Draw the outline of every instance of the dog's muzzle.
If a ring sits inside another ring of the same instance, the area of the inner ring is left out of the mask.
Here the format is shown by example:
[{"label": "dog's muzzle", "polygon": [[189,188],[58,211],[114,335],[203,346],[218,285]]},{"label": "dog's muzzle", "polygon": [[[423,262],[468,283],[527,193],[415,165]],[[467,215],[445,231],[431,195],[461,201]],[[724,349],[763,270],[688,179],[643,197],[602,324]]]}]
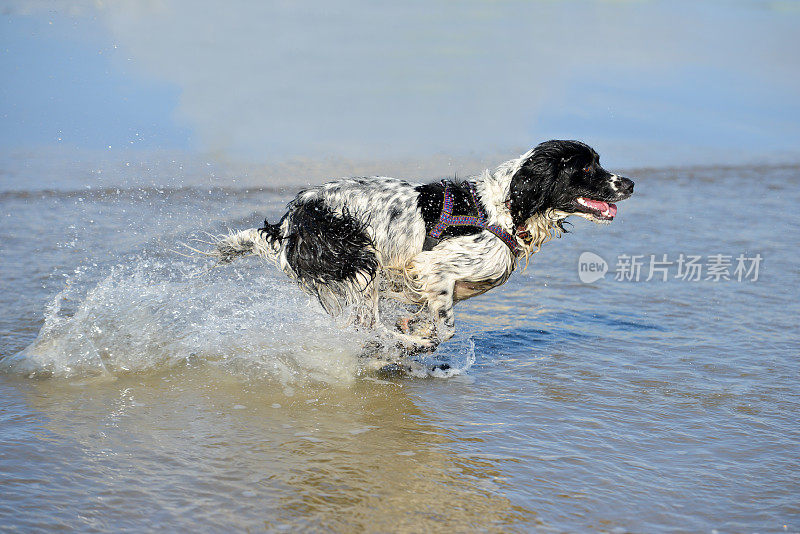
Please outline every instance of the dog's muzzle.
[{"label": "dog's muzzle", "polygon": [[614,175],[611,181],[611,187],[618,196],[613,200],[616,202],[624,200],[630,197],[633,193],[634,187],[634,183],[631,179],[624,177]]}]

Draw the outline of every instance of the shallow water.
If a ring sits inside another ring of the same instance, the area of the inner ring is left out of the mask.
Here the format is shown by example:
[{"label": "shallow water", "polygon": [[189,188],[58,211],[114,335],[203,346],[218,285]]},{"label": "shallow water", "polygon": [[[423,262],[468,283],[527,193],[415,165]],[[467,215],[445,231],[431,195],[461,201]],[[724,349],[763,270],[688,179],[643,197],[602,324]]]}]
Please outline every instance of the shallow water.
[{"label": "shallow water", "polygon": [[[452,362],[455,371],[446,377],[381,379],[362,371],[358,355],[366,334],[336,325],[270,266],[253,258],[195,277],[203,262],[171,252],[191,238],[276,218],[292,191],[246,187],[198,163],[177,183],[167,183],[154,169],[173,165],[157,161],[128,172],[108,170],[95,190],[77,185],[88,181],[75,169],[58,191],[30,170],[7,171],[0,198],[3,220],[0,230],[0,513],[5,527],[110,531],[140,528],[373,531],[681,531],[760,532],[800,530],[800,453],[797,320],[800,315],[795,254],[800,216],[786,208],[800,202],[798,167],[718,168],[631,171],[638,189],[609,227],[576,221],[571,235],[545,245],[524,273],[516,273],[505,286],[457,306],[457,336],[431,357]],[[751,257],[762,255],[758,279],[689,281],[676,278],[677,266],[669,266],[668,281],[646,280],[650,254],[676,261],[679,255],[726,255]],[[587,285],[578,279],[578,258],[585,250],[598,254],[610,264],[605,278]],[[640,281],[614,280],[619,255],[644,255]]]}]

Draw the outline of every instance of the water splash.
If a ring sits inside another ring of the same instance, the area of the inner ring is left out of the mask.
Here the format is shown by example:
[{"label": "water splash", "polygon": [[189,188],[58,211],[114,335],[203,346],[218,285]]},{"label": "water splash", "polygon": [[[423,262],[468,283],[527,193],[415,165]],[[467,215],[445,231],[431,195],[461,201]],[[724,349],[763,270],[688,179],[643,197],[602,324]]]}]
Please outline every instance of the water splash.
[{"label": "water splash", "polygon": [[[92,273],[79,268],[47,306],[44,324],[34,342],[22,351],[0,362],[4,370],[36,378],[113,377],[128,374],[154,373],[185,365],[205,365],[252,380],[276,380],[284,385],[317,382],[346,385],[371,368],[360,355],[374,333],[342,325],[327,314],[280,273],[257,263],[215,270],[206,276],[195,277],[190,274],[197,267],[187,262],[138,257],[125,265],[117,265],[91,282]],[[464,372],[474,363],[475,353],[471,338],[444,345],[436,353],[413,360],[408,374],[415,377],[450,377]],[[388,360],[401,357],[389,350],[380,357]]]},{"label": "water splash", "polygon": [[365,334],[338,325],[317,306],[290,284],[275,277],[261,266],[257,274],[231,269],[195,280],[184,274],[190,266],[177,262],[141,260],[130,266],[118,266],[88,289],[81,289],[81,274],[77,273],[47,307],[44,324],[35,341],[23,351],[3,361],[3,366],[11,371],[37,377],[112,376],[129,373],[144,373],[199,362],[255,377],[276,378],[285,383],[306,379],[339,382],[352,380],[357,371],[357,357]]}]

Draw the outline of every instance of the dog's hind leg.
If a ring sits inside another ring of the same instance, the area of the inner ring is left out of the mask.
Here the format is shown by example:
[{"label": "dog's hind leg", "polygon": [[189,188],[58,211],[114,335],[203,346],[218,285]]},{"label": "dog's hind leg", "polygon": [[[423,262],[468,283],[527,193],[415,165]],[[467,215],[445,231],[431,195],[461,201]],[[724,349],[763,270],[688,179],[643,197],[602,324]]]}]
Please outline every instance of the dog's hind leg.
[{"label": "dog's hind leg", "polygon": [[355,324],[371,328],[380,324],[379,301],[379,297],[380,273],[377,273],[373,279],[361,292],[361,297],[357,303],[353,311]]},{"label": "dog's hind leg", "polygon": [[360,324],[371,327],[383,338],[391,343],[396,345],[407,353],[414,353],[430,351],[434,350],[437,345],[434,341],[428,338],[415,335],[409,332],[402,332],[395,329],[392,329],[383,323],[380,318],[379,303],[381,295],[379,289],[379,281],[375,279],[375,283],[370,287],[371,291],[365,293],[365,300],[362,313],[358,315]]}]

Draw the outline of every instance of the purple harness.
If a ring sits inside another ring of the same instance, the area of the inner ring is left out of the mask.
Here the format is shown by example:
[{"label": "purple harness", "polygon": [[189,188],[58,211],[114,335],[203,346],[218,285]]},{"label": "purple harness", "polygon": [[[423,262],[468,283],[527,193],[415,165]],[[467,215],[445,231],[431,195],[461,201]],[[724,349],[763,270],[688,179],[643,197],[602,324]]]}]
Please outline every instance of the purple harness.
[{"label": "purple harness", "polygon": [[440,239],[442,234],[448,226],[471,226],[481,228],[490,232],[503,241],[510,249],[515,254],[520,251],[520,247],[515,238],[499,226],[495,225],[489,225],[477,197],[475,189],[472,183],[467,182],[478,216],[455,216],[452,214],[453,208],[453,198],[450,193],[449,186],[446,181],[443,181],[444,189],[444,195],[443,206],[439,220],[429,234],[433,239]]}]

